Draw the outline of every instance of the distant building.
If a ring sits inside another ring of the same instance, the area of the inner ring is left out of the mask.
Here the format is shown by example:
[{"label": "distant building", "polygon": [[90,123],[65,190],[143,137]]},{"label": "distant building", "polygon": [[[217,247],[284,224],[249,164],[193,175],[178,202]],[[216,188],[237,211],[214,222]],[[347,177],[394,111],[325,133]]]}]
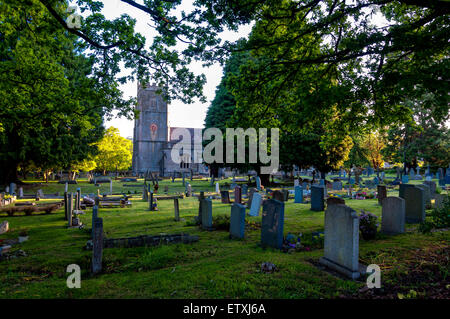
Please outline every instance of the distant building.
[{"label": "distant building", "polygon": [[155,92],[159,89],[156,85],[152,85],[142,86],[138,83],[137,98],[137,108],[140,113],[138,119],[135,119],[133,142],[133,148],[132,169],[134,174],[144,173],[148,170],[161,176],[166,176],[173,172],[188,172],[192,170],[195,174],[208,173],[207,168],[204,164],[194,163],[194,153],[201,154],[202,150],[201,145],[195,147],[193,142],[194,138],[194,128],[185,128],[191,133],[191,142],[190,153],[180,154],[182,159],[181,163],[176,163],[172,161],[171,152],[175,143],[179,142],[179,139],[171,140],[172,133],[177,127],[169,127],[168,122],[168,104],[162,97]]}]

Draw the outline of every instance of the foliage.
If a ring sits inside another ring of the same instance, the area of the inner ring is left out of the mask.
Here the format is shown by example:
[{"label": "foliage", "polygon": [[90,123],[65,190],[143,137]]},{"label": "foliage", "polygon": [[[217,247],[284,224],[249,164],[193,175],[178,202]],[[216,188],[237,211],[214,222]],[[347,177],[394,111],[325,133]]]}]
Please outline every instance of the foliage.
[{"label": "foliage", "polygon": [[102,170],[105,175],[105,171],[123,170],[127,170],[131,167],[132,153],[132,142],[125,138],[121,137],[117,128],[111,127],[106,130],[106,132],[102,139],[97,143],[98,153],[94,159],[97,169]]},{"label": "foliage", "polygon": [[[72,164],[80,161],[96,151],[90,145],[103,135],[103,116],[115,108],[127,112],[130,108],[132,101],[124,101],[116,81],[101,81],[92,72],[95,62],[92,56],[88,57],[83,53],[84,49],[73,35],[67,33],[55,23],[49,12],[37,0],[25,1],[7,0],[0,3],[0,119],[2,130],[0,134],[0,162],[4,168],[0,174],[0,183],[15,181],[18,166],[25,167],[31,164],[43,170],[54,168],[68,168]],[[62,11],[66,8],[65,3],[57,8]]]},{"label": "foliage", "polygon": [[369,238],[371,235],[376,234],[379,225],[377,222],[378,217],[372,213],[361,210],[361,212],[359,216],[359,228],[364,238]]},{"label": "foliage", "polygon": [[419,230],[423,233],[429,233],[432,229],[437,228],[435,229],[450,227],[450,195],[447,195],[443,202],[442,208],[434,208],[431,213],[430,220],[425,221],[419,225]]},{"label": "foliage", "polygon": [[384,134],[379,131],[374,131],[376,132],[371,132],[364,136],[362,143],[363,148],[367,151],[367,157],[368,161],[374,169],[378,171],[382,167],[384,163],[383,157],[382,155],[382,151],[385,146],[384,139]]}]

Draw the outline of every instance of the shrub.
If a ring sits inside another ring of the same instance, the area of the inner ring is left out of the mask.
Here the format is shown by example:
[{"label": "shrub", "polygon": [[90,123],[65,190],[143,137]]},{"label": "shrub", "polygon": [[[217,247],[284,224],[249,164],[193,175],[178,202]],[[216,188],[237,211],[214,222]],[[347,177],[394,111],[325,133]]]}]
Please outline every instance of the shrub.
[{"label": "shrub", "polygon": [[421,223],[419,227],[419,231],[423,233],[429,233],[433,228],[437,228],[435,229],[450,227],[450,195],[447,195],[443,202],[443,206],[440,208],[434,208],[429,216],[431,220]]},{"label": "shrub", "polygon": [[362,237],[366,240],[375,238],[377,231],[378,225],[377,221],[378,217],[372,213],[361,210],[361,214],[359,216],[359,230],[361,231]]}]

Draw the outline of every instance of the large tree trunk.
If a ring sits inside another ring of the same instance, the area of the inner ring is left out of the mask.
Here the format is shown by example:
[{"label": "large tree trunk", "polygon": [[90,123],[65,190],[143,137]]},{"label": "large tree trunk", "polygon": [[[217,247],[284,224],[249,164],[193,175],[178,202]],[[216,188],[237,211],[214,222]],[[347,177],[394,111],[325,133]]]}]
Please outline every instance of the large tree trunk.
[{"label": "large tree trunk", "polygon": [[270,184],[270,174],[263,174],[259,175],[259,176],[261,180],[261,184],[264,186],[266,186]]}]

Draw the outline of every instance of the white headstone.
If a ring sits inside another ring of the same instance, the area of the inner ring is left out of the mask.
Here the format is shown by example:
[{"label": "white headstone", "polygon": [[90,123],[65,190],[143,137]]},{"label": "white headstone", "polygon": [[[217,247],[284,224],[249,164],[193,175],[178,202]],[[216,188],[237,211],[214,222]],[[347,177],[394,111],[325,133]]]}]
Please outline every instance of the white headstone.
[{"label": "white headstone", "polygon": [[220,189],[218,181],[216,184],[216,193],[220,193]]}]

